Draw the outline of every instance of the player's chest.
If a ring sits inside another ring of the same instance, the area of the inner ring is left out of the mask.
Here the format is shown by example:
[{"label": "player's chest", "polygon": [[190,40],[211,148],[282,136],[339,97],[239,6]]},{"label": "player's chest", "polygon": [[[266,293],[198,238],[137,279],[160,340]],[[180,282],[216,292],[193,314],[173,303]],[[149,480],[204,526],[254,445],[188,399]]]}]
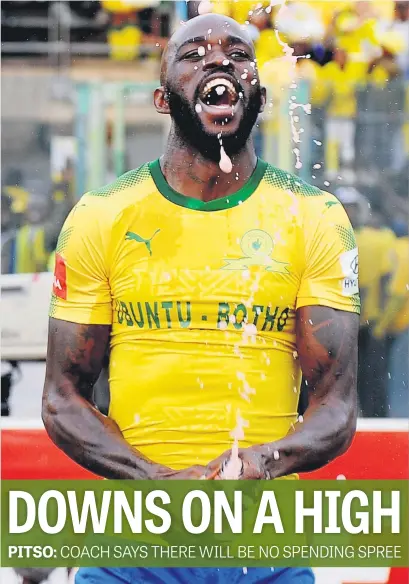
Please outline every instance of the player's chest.
[{"label": "player's chest", "polygon": [[114,299],[165,302],[192,299],[203,303],[216,302],[251,303],[255,298],[266,305],[280,300],[279,304],[293,304],[299,287],[300,271],[300,238],[296,220],[281,207],[266,209],[243,205],[243,209],[237,208],[233,212],[199,213],[184,210],[170,215],[152,212],[140,215],[121,225],[121,232],[116,234],[118,244],[113,258],[110,282]]}]

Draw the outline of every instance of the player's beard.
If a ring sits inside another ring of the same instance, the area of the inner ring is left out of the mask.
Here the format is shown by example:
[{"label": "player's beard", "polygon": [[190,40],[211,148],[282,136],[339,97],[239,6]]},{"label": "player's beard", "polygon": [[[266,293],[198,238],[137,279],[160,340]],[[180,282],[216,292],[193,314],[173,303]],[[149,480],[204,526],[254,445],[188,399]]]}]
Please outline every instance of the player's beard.
[{"label": "player's beard", "polygon": [[[204,158],[218,163],[220,159],[220,144],[217,136],[207,133],[194,107],[186,98],[168,87],[167,91],[171,116],[175,125],[180,139],[185,143],[200,153]],[[223,146],[228,155],[233,156],[237,154],[243,150],[247,143],[260,111],[262,100],[261,90],[258,86],[244,105],[243,110],[242,118],[237,131],[235,134],[223,134],[223,127],[221,127]]]}]

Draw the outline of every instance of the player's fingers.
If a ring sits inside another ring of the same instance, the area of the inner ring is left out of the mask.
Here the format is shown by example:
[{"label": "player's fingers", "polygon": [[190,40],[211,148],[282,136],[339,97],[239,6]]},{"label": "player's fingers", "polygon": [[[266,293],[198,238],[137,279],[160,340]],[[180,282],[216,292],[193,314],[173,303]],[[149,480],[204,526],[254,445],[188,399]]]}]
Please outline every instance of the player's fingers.
[{"label": "player's fingers", "polygon": [[205,476],[206,480],[219,480],[218,475],[219,477],[220,467],[221,466],[218,466],[212,470],[208,471]]}]

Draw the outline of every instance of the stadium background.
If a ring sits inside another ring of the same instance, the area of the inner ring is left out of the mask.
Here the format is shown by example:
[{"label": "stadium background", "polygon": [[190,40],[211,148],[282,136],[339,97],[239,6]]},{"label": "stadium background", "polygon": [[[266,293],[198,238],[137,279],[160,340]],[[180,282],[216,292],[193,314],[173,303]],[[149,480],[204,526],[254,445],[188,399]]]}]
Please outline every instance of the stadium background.
[{"label": "stadium background", "polygon": [[[47,438],[41,424],[40,410],[47,332],[47,309],[52,279],[53,253],[63,220],[80,195],[161,154],[169,122],[153,110],[151,94],[158,80],[160,54],[170,33],[181,22],[197,13],[199,1],[106,0],[99,2],[64,1],[2,2],[2,327],[2,478],[81,478],[89,475],[63,455]],[[408,387],[400,387],[398,401],[391,373],[396,355],[408,367],[408,353],[394,353],[397,339],[408,330],[408,303],[401,311],[398,329],[390,317],[380,332],[378,327],[396,295],[408,295],[409,277],[403,274],[403,293],[391,284],[394,272],[402,268],[395,252],[399,244],[409,264],[409,241],[407,237],[409,203],[409,3],[380,0],[361,2],[288,0],[284,11],[278,3],[235,0],[213,2],[212,9],[239,19],[254,35],[261,78],[268,89],[269,102],[254,134],[258,153],[266,160],[334,193],[360,213],[360,225],[368,229],[369,248],[362,237],[361,274],[365,272],[364,311],[369,291],[381,286],[386,272],[391,277],[377,303],[368,307],[370,314],[362,323],[363,352],[373,346],[373,359],[384,364],[376,405],[362,403],[358,432],[350,451],[332,464],[303,478],[378,479],[408,478]],[[408,570],[317,570],[317,584],[376,583],[404,584],[409,578]],[[298,58],[295,66],[283,57],[283,43],[288,43]],[[2,581],[12,584],[17,580],[11,571],[1,572]],[[64,570],[53,574],[49,582],[66,582]],[[383,273],[380,268],[383,256],[393,258]],[[370,392],[370,376],[363,374],[361,382]]]}]

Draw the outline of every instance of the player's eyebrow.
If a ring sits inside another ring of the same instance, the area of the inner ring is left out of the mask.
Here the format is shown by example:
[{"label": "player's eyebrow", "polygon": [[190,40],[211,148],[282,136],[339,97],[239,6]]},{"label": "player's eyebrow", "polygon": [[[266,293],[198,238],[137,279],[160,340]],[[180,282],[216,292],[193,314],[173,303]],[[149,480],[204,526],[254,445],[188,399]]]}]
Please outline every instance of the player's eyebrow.
[{"label": "player's eyebrow", "polygon": [[[208,43],[208,38],[204,36],[196,36],[186,40],[177,48],[177,52],[180,52],[186,45],[193,44],[204,43]],[[225,38],[224,43],[227,43],[228,45],[241,44],[245,44],[250,50],[251,46],[244,38],[232,35],[230,35]]]},{"label": "player's eyebrow", "polygon": [[183,42],[177,49],[177,53],[178,52],[183,49],[186,45],[193,44],[202,43],[206,42],[206,38],[203,36],[198,36],[196,37],[192,37]]}]

